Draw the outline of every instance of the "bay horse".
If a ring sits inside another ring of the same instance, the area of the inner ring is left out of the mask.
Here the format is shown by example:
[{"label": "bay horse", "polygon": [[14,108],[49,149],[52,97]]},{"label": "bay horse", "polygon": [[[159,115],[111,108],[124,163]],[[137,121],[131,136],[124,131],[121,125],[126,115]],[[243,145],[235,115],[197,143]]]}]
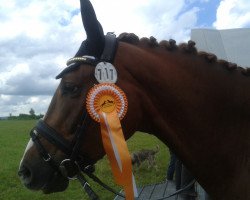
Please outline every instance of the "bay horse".
[{"label": "bay horse", "polygon": [[93,165],[105,155],[100,134],[99,124],[88,117],[85,105],[87,92],[97,83],[94,73],[96,63],[102,60],[113,63],[117,71],[118,77],[116,84],[125,92],[129,103],[127,114],[121,122],[124,133],[126,139],[130,138],[136,131],[140,131],[155,135],[174,151],[209,194],[213,200],[245,200],[250,199],[250,87],[249,70],[241,68],[226,61],[218,60],[215,55],[197,51],[195,43],[191,41],[178,45],[173,40],[157,42],[153,37],[140,39],[134,34],[123,33],[118,38],[110,37],[105,37],[101,26],[95,15],[93,8],[88,0],[81,0],[81,12],[87,37],[76,54],[74,59],[64,71],[57,76],[61,81],[52,99],[51,103],[45,116],[31,132],[31,139],[26,148],[18,173],[24,185],[30,189],[41,190],[45,193],[64,191],[68,185],[68,180],[56,169],[63,159],[70,157],[80,157],[82,166]]}]

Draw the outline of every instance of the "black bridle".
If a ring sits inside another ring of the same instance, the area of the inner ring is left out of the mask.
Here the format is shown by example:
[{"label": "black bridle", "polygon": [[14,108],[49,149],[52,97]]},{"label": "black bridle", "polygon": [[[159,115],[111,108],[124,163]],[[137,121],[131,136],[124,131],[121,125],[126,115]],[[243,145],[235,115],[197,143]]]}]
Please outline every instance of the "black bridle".
[{"label": "black bridle", "polygon": [[[82,173],[86,174],[93,180],[103,187],[111,192],[124,198],[125,199],[124,195],[115,191],[110,187],[104,183],[97,177],[93,174],[94,170],[93,161],[85,155],[80,155],[80,149],[81,143],[84,139],[86,126],[87,128],[89,124],[90,118],[85,108],[76,128],[72,141],[67,141],[64,137],[51,127],[42,120],[39,120],[35,127],[31,130],[30,134],[31,138],[35,145],[42,159],[51,166],[52,169],[60,173],[64,176],[69,179],[73,179],[77,178],[79,180],[90,199],[95,200],[99,200],[98,196],[92,189],[85,178]],[[88,64],[94,66],[103,61],[112,63],[115,55],[117,44],[117,40],[114,34],[108,33],[105,37],[105,44],[103,52],[99,60],[89,56],[73,58],[67,62],[68,67],[63,70],[56,78],[61,78],[64,74],[73,70],[81,64]],[[43,145],[40,140],[42,137],[59,149],[65,154],[67,158],[65,159],[58,165]],[[171,194],[166,197],[160,198],[158,200],[166,199],[178,194],[188,189],[194,184],[195,180],[193,180],[183,188]]]},{"label": "black bridle", "polygon": [[[86,163],[90,163],[90,159],[86,158],[86,156],[80,156],[79,153],[79,147],[84,136],[85,130],[88,124],[89,120],[89,118],[86,111],[85,110],[81,118],[82,122],[82,124],[78,124],[77,127],[76,131],[75,131],[73,140],[70,142],[63,137],[56,131],[48,125],[42,120],[39,120],[36,126],[30,133],[30,135],[32,139],[35,144],[38,151],[43,160],[49,164],[53,169],[58,170],[58,166],[56,166],[55,162],[52,157],[47,151],[42,144],[40,140],[41,136],[42,137],[62,151],[67,157],[67,158],[70,162],[75,163],[75,162],[80,166],[85,167]],[[73,178],[73,176],[68,175],[67,177],[69,178]]]},{"label": "black bridle", "polygon": [[[90,187],[85,178],[81,172],[86,174],[96,182],[108,190],[114,193],[123,197],[123,195],[116,192],[111,188],[105,184],[98,178],[93,174],[94,170],[93,163],[86,155],[80,155],[80,147],[85,135],[85,130],[91,120],[85,108],[76,128],[72,141],[68,141],[60,134],[41,119],[31,131],[30,134],[31,138],[35,145],[41,157],[44,161],[50,165],[53,170],[57,171],[69,179],[73,179],[77,178],[81,183],[83,187],[91,199],[99,199],[99,198]],[[112,62],[116,51],[117,44],[117,40],[115,35],[109,32],[105,37],[105,44],[102,55],[99,59],[89,56],[73,58],[69,60],[67,64],[68,66],[63,72],[59,74],[56,78],[60,78],[65,73],[72,70],[77,67],[81,64],[88,64],[94,66],[100,62]],[[43,145],[40,140],[42,138],[46,139],[47,141],[55,146],[65,154],[67,158],[65,159],[58,165]]]}]

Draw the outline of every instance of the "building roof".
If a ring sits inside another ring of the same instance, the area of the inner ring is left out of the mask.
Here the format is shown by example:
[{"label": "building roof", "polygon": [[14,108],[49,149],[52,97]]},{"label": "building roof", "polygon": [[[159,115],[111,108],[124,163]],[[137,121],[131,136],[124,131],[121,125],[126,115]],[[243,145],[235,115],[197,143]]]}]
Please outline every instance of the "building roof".
[{"label": "building roof", "polygon": [[216,55],[219,59],[223,59],[236,64],[243,67],[250,67],[250,28],[242,28],[240,29],[228,29],[224,30],[206,29],[195,29],[191,30],[191,40],[196,41],[196,46],[199,51],[204,51],[212,53]]}]

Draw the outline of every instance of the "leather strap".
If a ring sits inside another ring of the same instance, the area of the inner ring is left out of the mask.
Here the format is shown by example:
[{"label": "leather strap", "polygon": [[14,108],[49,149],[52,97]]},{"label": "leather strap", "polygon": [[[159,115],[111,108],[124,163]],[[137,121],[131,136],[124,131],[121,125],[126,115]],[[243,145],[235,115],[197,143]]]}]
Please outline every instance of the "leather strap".
[{"label": "leather strap", "polygon": [[56,171],[58,171],[59,170],[57,165],[52,158],[50,154],[49,154],[41,143],[39,139],[39,134],[34,128],[30,133],[31,138],[34,143],[35,143],[37,150],[38,151],[40,155],[46,163],[47,163]]},{"label": "leather strap", "polygon": [[39,120],[37,124],[35,130],[36,128],[37,132],[52,144],[59,148],[62,151],[67,155],[70,156],[71,154],[71,143],[67,140],[65,139],[52,128],[47,125],[43,120]]},{"label": "leather strap", "polygon": [[101,61],[104,61],[112,63],[114,59],[116,51],[117,45],[117,40],[115,34],[114,34],[110,32],[105,36],[105,46],[101,57]]}]

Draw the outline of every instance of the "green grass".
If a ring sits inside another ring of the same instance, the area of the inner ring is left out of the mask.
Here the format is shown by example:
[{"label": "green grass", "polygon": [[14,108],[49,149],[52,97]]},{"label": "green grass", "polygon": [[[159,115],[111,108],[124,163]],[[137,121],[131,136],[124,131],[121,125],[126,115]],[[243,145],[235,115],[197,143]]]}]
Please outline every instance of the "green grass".
[{"label": "green grass", "polygon": [[[36,122],[35,120],[18,121],[10,120],[0,121],[0,199],[7,200],[25,200],[29,199],[38,200],[70,200],[68,199],[75,200],[81,199],[82,200],[88,199],[84,191],[82,191],[79,181],[71,181],[68,189],[63,192],[45,195],[41,192],[36,192],[26,189],[21,183],[17,175],[18,167],[23,154],[23,152],[29,139],[29,132]],[[134,172],[136,180],[137,186],[140,186],[152,183],[160,182],[164,181],[166,174],[166,169],[168,162],[169,156],[167,147],[155,137],[147,134],[138,132],[128,141],[128,145],[130,152],[137,151],[144,148],[155,148],[157,144],[160,146],[160,151],[156,157],[158,169],[152,168],[148,169],[146,162],[138,169]],[[121,189],[114,183],[111,171],[106,157],[96,164],[96,170],[95,174],[106,183],[117,190]],[[110,200],[114,198],[114,195],[102,188],[91,180],[88,180],[91,186],[100,197],[101,200]]]}]

